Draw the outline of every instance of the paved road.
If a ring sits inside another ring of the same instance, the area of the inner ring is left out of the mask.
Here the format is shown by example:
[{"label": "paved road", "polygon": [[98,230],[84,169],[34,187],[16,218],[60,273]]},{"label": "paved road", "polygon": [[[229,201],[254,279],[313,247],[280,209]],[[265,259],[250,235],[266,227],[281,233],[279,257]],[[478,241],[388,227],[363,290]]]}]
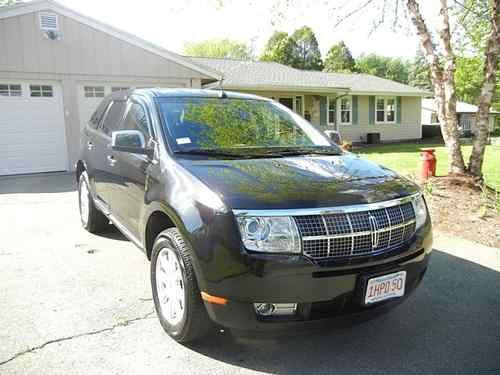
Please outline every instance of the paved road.
[{"label": "paved road", "polygon": [[489,263],[499,264],[500,252],[470,246],[473,253],[493,252],[477,261],[483,265],[447,254],[446,246],[469,247],[456,240],[439,241],[425,280],[420,288],[409,300],[387,315],[354,327],[266,340],[236,337],[227,332],[221,333],[209,340],[191,347],[180,346],[164,334],[153,312],[148,275],[148,262],[140,251],[114,230],[103,236],[90,235],[80,228],[71,176],[59,175],[8,179],[0,178],[0,329],[0,374],[185,374],[189,373],[232,374],[260,373],[317,374],[500,374],[500,268]]}]

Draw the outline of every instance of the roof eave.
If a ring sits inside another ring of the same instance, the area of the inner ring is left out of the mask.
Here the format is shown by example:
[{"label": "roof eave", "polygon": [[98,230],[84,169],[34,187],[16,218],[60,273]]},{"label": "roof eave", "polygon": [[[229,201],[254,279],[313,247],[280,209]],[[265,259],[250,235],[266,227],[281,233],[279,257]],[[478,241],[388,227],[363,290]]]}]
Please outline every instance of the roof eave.
[{"label": "roof eave", "polygon": [[[338,92],[346,93],[350,92],[350,89],[346,87],[325,87],[303,86],[283,85],[261,84],[251,84],[245,85],[237,84],[227,84],[223,83],[222,85],[224,89],[235,90],[243,90],[266,91],[293,91],[297,92],[318,93],[340,93]],[[215,88],[219,87],[219,83],[210,83],[212,84],[205,85],[204,88]]]}]

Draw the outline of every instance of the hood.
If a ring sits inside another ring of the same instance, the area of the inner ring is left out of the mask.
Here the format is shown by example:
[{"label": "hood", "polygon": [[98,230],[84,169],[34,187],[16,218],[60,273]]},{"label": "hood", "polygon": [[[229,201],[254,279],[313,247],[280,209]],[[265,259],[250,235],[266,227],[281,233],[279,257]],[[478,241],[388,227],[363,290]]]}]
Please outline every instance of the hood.
[{"label": "hood", "polygon": [[306,156],[282,158],[230,160],[200,160],[178,159],[179,163],[221,197],[226,205],[232,209],[278,209],[326,207],[377,202],[401,197],[417,192],[419,187],[388,169],[353,154],[345,154],[338,156]]}]

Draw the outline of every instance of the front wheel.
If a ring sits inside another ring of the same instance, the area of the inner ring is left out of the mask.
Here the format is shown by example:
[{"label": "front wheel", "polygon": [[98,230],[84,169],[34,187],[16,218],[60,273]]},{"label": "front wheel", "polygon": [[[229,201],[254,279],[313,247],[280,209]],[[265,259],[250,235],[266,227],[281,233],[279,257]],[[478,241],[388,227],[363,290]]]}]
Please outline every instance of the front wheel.
[{"label": "front wheel", "polygon": [[98,233],[104,231],[109,222],[108,218],[100,211],[96,207],[89,189],[89,182],[87,172],[83,171],[78,180],[79,206],[81,223],[86,230],[92,233]]},{"label": "front wheel", "polygon": [[154,242],[151,260],[151,279],[153,298],[157,315],[164,330],[177,341],[184,343],[197,340],[207,334],[213,326],[203,303],[193,270],[191,250],[177,228],[170,228],[160,233]]}]

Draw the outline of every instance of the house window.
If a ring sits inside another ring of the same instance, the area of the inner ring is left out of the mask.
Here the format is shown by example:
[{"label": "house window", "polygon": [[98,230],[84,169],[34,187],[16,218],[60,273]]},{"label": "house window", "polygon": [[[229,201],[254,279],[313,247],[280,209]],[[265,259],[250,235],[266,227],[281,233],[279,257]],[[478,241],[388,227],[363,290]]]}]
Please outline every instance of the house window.
[{"label": "house window", "polygon": [[296,96],[295,99],[295,112],[301,115],[302,117],[303,113],[303,97],[301,96]]},{"label": "house window", "polygon": [[53,97],[53,87],[49,85],[30,85],[30,96],[33,97]]},{"label": "house window", "polygon": [[352,112],[352,101],[351,97],[344,97],[339,100],[340,106],[339,104],[340,109],[339,114],[339,123],[342,124],[351,124]]},{"label": "house window", "polygon": [[129,90],[129,87],[112,87],[111,90],[113,92],[124,91]]},{"label": "house window", "polygon": [[431,113],[431,124],[435,124],[439,123],[437,116],[437,114],[435,113]]},{"label": "house window", "polygon": [[21,85],[19,84],[0,84],[0,96],[3,96],[18,97],[22,96],[22,92]]},{"label": "house window", "polygon": [[395,97],[376,97],[376,123],[394,123],[396,114],[396,101]]},{"label": "house window", "polygon": [[104,87],[100,86],[85,86],[84,89],[84,93],[85,97],[90,98],[96,97],[100,97],[101,98],[105,96],[104,93]]},{"label": "house window", "polygon": [[328,123],[329,125],[333,125],[335,124],[336,110],[336,105],[335,98],[331,97],[328,97]]}]

